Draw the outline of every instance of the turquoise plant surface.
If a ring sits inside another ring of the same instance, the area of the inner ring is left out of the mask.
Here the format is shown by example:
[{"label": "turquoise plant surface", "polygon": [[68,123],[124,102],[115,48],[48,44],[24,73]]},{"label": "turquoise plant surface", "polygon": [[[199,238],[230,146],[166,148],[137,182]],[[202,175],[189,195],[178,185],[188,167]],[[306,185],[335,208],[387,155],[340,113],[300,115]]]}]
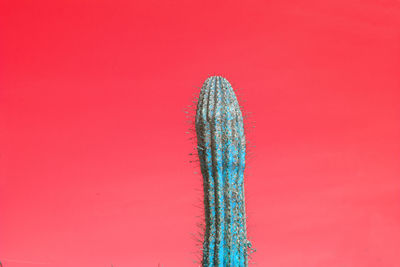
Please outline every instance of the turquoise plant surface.
[{"label": "turquoise plant surface", "polygon": [[202,86],[197,106],[195,121],[197,140],[197,147],[203,181],[205,214],[205,230],[203,246],[202,267],[219,266],[234,266],[242,267],[248,265],[248,249],[251,243],[247,240],[244,189],[244,172],[245,166],[246,144],[241,110],[231,85],[225,78],[218,76],[208,77]]}]

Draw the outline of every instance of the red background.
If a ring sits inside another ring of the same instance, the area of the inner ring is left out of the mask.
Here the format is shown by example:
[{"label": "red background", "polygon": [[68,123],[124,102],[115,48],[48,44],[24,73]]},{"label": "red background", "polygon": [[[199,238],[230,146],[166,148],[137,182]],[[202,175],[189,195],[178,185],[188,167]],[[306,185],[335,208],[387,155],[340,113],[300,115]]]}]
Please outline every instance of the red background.
[{"label": "red background", "polygon": [[185,133],[189,127],[184,112],[209,74],[223,74],[237,90],[245,111],[252,114],[246,122],[250,147],[246,176],[246,190],[249,236],[257,250],[252,259],[257,267],[400,267],[400,2],[396,0],[264,1],[6,1],[0,3],[0,259],[5,267],[69,267],[73,266],[156,267],[176,267],[197,266],[193,262],[199,255],[192,237],[201,211],[201,177],[195,164],[188,163],[194,144]]}]

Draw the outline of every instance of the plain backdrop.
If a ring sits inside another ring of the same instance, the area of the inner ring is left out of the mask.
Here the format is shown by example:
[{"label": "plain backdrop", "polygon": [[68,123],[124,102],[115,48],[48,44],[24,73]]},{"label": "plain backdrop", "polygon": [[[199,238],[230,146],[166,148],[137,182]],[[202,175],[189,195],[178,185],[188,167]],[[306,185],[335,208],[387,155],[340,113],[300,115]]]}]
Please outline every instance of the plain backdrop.
[{"label": "plain backdrop", "polygon": [[[245,181],[249,237],[257,251],[251,259],[256,267],[399,267],[400,263],[400,6],[399,0],[257,1],[185,1],[125,0],[5,1],[0,2],[0,260],[4,267],[158,267],[182,267],[199,266],[195,262],[201,254],[194,238],[202,211],[202,179],[194,155],[195,137],[185,111],[195,98],[204,80],[211,75],[223,75],[231,82],[248,117],[245,121],[249,148]],[[189,106],[189,117],[194,115],[194,108]]]}]

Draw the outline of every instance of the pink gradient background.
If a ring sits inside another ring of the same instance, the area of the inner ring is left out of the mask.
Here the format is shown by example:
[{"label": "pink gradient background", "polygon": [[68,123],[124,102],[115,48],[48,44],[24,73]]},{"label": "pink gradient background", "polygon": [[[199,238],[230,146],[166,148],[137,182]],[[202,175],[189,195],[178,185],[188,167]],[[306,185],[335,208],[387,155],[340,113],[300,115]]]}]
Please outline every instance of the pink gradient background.
[{"label": "pink gradient background", "polygon": [[201,175],[193,173],[199,168],[189,162],[194,145],[185,133],[188,128],[184,110],[209,74],[223,74],[238,91],[246,112],[253,114],[246,122],[251,153],[246,172],[246,190],[249,236],[257,250],[252,259],[257,267],[400,267],[400,2],[395,0],[263,1],[40,1],[0,1],[0,259],[5,267],[101,267],[156,267],[159,263],[164,267],[197,266],[193,262],[199,255],[192,237],[201,213]]}]

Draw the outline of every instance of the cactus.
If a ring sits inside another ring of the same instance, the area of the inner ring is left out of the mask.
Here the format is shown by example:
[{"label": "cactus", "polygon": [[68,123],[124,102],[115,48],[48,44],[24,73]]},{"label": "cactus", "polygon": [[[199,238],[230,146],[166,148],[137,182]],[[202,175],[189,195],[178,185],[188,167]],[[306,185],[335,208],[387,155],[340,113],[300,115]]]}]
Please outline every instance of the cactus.
[{"label": "cactus", "polygon": [[205,229],[203,245],[202,266],[207,267],[216,266],[221,267],[228,266],[241,267],[248,266],[248,250],[251,245],[247,239],[244,190],[244,176],[246,145],[242,114],[234,92],[230,84],[224,77],[214,76],[208,78],[203,84],[198,101],[195,122],[195,126],[197,138],[197,148],[203,181],[205,216]]}]

